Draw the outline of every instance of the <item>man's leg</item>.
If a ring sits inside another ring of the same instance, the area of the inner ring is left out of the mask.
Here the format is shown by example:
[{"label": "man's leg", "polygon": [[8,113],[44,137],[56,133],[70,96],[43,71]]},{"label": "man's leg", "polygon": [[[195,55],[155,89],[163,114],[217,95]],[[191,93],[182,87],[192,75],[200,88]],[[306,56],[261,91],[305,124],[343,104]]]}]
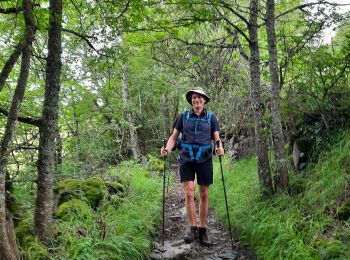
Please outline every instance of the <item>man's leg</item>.
[{"label": "man's leg", "polygon": [[185,205],[187,212],[189,224],[192,226],[196,226],[197,225],[196,216],[196,210],[194,198],[194,192],[195,188],[194,181],[187,181],[183,182],[183,188],[185,200]]},{"label": "man's leg", "polygon": [[199,212],[199,219],[200,217],[199,223],[199,227],[206,227],[206,221],[208,213],[208,202],[209,186],[204,185],[200,185],[199,191],[200,195]]}]

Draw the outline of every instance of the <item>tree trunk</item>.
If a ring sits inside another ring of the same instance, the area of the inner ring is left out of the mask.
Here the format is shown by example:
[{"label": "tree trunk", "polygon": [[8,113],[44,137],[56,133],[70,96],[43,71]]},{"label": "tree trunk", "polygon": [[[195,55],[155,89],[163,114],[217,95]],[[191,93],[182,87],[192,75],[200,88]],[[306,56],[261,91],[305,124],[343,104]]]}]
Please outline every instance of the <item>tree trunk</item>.
[{"label": "tree trunk", "polygon": [[274,193],[273,187],[269,165],[268,152],[266,138],[263,133],[264,123],[263,125],[264,107],[261,101],[260,94],[260,57],[258,39],[258,28],[257,21],[259,0],[250,0],[250,18],[249,29],[250,41],[249,45],[250,51],[250,83],[251,81],[250,96],[251,104],[255,119],[255,135],[256,149],[258,161],[258,173],[262,196],[269,196]]},{"label": "tree trunk", "polygon": [[171,132],[171,128],[169,120],[169,111],[167,95],[165,94],[166,93],[162,94],[162,101],[161,99],[163,116],[164,122],[163,120],[164,126],[164,136],[166,139],[170,137]]},{"label": "tree trunk", "polygon": [[21,53],[24,46],[24,42],[20,42],[15,48],[15,49],[6,62],[0,74],[0,91],[1,91],[9,75],[13,68]]},{"label": "tree trunk", "polygon": [[29,73],[31,53],[32,51],[32,43],[34,38],[35,30],[34,19],[32,13],[32,5],[30,0],[23,0],[23,10],[26,28],[25,31],[25,45],[22,51],[22,56],[21,67],[14,95],[12,100],[6,125],[0,148],[0,259],[18,259],[19,254],[17,244],[11,245],[11,236],[14,231],[8,228],[13,228],[12,221],[5,219],[10,216],[7,212],[5,196],[6,193],[5,188],[5,179],[10,147],[16,128],[16,124],[19,113],[20,106],[23,98]]},{"label": "tree trunk", "polygon": [[13,216],[16,212],[13,211],[14,208],[16,209],[16,207],[12,207],[10,206],[16,204],[16,201],[13,195],[13,189],[12,184],[9,173],[6,170],[6,178],[5,189],[6,193],[5,197],[6,205],[6,211],[7,227],[7,231],[9,243],[11,248],[16,250],[17,246],[13,220]]},{"label": "tree trunk", "polygon": [[63,143],[62,138],[59,130],[57,126],[56,130],[55,141],[56,146],[55,157],[55,169],[57,173],[58,168],[62,165],[62,161],[63,155],[62,157]]},{"label": "tree trunk", "polygon": [[130,110],[129,103],[129,99],[128,101],[129,96],[128,91],[129,93],[128,86],[128,63],[126,63],[124,69],[122,73],[122,81],[123,79],[122,89],[123,105],[125,114],[126,114],[129,125],[130,140],[130,144],[132,151],[132,152],[134,159],[137,159],[140,155],[140,150],[138,144],[138,139],[136,130],[135,125],[135,120]]},{"label": "tree trunk", "polygon": [[266,5],[266,26],[268,41],[269,60],[269,64],[271,83],[271,92],[272,96],[271,101],[272,131],[274,154],[276,166],[276,189],[283,192],[287,191],[288,185],[288,171],[286,153],[285,149],[283,131],[281,122],[280,107],[280,90],[279,73],[277,55],[276,39],[275,28],[275,16],[274,12],[275,8],[275,4],[274,0],[267,0]]},{"label": "tree trunk", "polygon": [[62,29],[62,0],[50,0],[49,11],[50,9],[48,39],[48,54],[46,67],[45,95],[42,116],[42,123],[39,132],[40,136],[39,143],[38,159],[37,163],[38,173],[37,189],[36,204],[34,220],[34,231],[43,242],[50,237],[52,221],[53,199],[53,181],[55,145],[55,139],[57,123],[57,117],[59,97],[60,87],[60,79],[62,43],[61,35]]}]

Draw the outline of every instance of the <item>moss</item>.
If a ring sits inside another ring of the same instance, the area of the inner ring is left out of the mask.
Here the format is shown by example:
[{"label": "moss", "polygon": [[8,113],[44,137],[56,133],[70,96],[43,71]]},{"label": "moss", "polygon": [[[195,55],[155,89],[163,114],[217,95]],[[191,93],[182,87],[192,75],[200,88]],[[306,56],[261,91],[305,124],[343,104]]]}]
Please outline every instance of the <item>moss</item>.
[{"label": "moss", "polygon": [[337,213],[337,215],[340,220],[346,220],[350,218],[350,198],[349,198],[338,208]]},{"label": "moss", "polygon": [[27,211],[22,215],[22,219],[18,221],[18,223],[15,229],[17,239],[22,250],[22,254],[25,259],[48,259],[49,257],[48,251],[33,234],[33,212]]},{"label": "moss", "polygon": [[63,203],[60,205],[56,212],[56,217],[57,217],[63,220],[67,220],[74,216],[74,217],[78,217],[80,219],[91,219],[92,217],[92,211],[89,205],[84,201],[76,199],[73,199],[73,200]]},{"label": "moss", "polygon": [[85,196],[84,195],[82,188],[83,184],[83,180],[73,179],[68,179],[64,181],[57,184],[54,189],[55,193],[58,194],[58,205],[60,205],[73,199],[81,199]]},{"label": "moss", "polygon": [[108,190],[109,194],[113,195],[114,194],[119,194],[124,193],[125,189],[125,186],[122,184],[118,182],[105,182],[105,184]]},{"label": "moss", "polygon": [[63,203],[68,202],[74,199],[82,200],[86,199],[90,204],[92,208],[97,208],[100,202],[103,198],[107,191],[106,186],[101,178],[93,177],[86,180],[69,179],[62,182],[56,185],[54,189],[57,195],[58,199],[58,205],[61,205]]},{"label": "moss", "polygon": [[107,189],[105,184],[103,180],[99,178],[95,177],[92,177],[83,182],[83,186],[82,186],[85,196],[88,200],[93,208],[97,208],[100,202],[103,198],[107,192]]}]

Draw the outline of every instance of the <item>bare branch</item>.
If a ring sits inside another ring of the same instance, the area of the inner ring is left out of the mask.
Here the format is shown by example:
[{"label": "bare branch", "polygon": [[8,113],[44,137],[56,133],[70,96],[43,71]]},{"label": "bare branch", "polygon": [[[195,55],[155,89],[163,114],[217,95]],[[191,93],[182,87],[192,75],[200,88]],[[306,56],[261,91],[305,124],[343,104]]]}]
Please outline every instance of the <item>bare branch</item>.
[{"label": "bare branch", "polygon": [[[40,127],[41,123],[41,119],[37,119],[26,117],[18,117],[18,121],[24,123],[39,127]],[[0,113],[8,117],[9,112],[6,110],[2,108],[0,108]]]},{"label": "bare branch", "polygon": [[80,38],[86,42],[90,48],[97,52],[98,53],[100,52],[96,49],[88,38],[93,38],[92,36],[84,35],[77,32],[73,30],[64,28],[63,27],[62,31],[71,33],[72,34]]},{"label": "bare branch", "polygon": [[116,20],[119,20],[124,14],[128,9],[130,5],[130,1],[128,1],[124,7],[124,8],[121,12],[121,13],[117,15]]},{"label": "bare branch", "polygon": [[298,9],[301,10],[307,7],[313,6],[316,5],[320,5],[325,4],[323,5],[340,6],[349,6],[350,4],[339,4],[326,1],[317,1],[319,2],[314,2],[310,3],[302,4],[292,8],[282,13],[277,15],[275,18],[276,20],[281,17]]}]

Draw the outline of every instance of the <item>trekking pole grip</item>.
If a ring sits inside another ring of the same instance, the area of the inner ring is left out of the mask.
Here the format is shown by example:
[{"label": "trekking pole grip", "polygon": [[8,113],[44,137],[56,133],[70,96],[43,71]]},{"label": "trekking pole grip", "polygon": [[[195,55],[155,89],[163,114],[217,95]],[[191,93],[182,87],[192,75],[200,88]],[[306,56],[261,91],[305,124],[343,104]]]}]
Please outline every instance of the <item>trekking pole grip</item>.
[{"label": "trekking pole grip", "polygon": [[[222,144],[221,140],[216,140],[215,143],[216,148],[219,149],[220,147],[220,142]],[[221,155],[219,155],[219,158],[221,162]]]}]

